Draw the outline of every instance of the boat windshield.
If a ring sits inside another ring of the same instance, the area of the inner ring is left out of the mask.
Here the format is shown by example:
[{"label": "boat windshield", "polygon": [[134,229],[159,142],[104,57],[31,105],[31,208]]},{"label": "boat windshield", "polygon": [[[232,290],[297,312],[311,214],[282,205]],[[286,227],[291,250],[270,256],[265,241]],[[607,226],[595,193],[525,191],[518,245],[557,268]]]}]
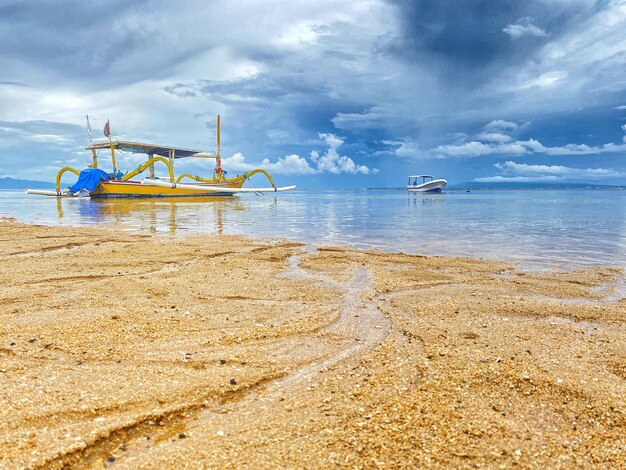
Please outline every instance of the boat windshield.
[{"label": "boat windshield", "polygon": [[[415,186],[419,184],[423,184],[429,181],[433,180],[434,177],[431,175],[411,175],[413,176],[409,176],[409,186]],[[421,178],[421,182],[417,180]]]}]

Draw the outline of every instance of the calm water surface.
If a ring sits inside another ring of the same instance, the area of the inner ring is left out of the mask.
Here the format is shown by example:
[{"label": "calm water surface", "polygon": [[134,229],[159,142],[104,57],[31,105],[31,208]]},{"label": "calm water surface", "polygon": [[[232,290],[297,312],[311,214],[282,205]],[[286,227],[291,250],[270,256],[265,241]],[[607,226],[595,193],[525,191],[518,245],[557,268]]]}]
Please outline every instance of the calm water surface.
[{"label": "calm water surface", "polygon": [[314,244],[351,244],[356,247],[437,255],[464,255],[517,261],[526,266],[545,267],[583,265],[601,265],[626,266],[626,190],[533,190],[449,191],[439,195],[409,194],[400,190],[330,190],[326,191],[294,191],[273,196],[249,194],[225,198],[129,200],[57,199],[27,195],[17,191],[0,191],[0,217],[13,217],[21,221],[53,225],[76,226],[114,225],[124,230],[182,235],[197,233],[243,234],[255,237],[284,237]]}]

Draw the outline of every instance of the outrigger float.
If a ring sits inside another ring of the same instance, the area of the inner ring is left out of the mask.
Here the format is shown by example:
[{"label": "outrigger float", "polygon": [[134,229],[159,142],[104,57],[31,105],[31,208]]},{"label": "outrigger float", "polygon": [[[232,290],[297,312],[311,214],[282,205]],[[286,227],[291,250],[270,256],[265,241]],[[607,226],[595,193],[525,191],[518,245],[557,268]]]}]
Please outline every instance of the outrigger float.
[{"label": "outrigger float", "polygon": [[[87,127],[90,140],[86,150],[91,150],[92,162],[86,170],[80,171],[70,167],[64,167],[56,174],[56,191],[35,190],[29,189],[26,193],[56,197],[71,197],[88,196],[92,198],[166,197],[198,196],[228,196],[236,193],[249,192],[257,193],[287,191],[295,188],[295,186],[277,187],[269,173],[262,169],[256,169],[231,178],[226,178],[226,172],[221,168],[220,115],[217,115],[217,152],[213,154],[195,150],[112,139],[108,120],[103,133],[109,138],[108,142],[92,142],[91,137],[91,130],[87,116]],[[174,169],[175,161],[182,158],[207,158],[216,160],[216,166],[211,179],[185,173],[175,177]],[[133,170],[124,174],[119,169],[115,151],[147,154],[149,159]],[[266,188],[243,188],[244,184],[249,178],[258,173],[264,174],[272,187]],[[110,150],[113,172],[109,173],[99,169],[98,150]],[[61,178],[67,171],[80,177],[76,184],[63,190],[61,188]],[[168,178],[155,176],[155,164],[163,165],[167,169]],[[131,179],[149,169],[149,177],[139,180]],[[180,183],[185,178],[193,180],[197,183]]]}]

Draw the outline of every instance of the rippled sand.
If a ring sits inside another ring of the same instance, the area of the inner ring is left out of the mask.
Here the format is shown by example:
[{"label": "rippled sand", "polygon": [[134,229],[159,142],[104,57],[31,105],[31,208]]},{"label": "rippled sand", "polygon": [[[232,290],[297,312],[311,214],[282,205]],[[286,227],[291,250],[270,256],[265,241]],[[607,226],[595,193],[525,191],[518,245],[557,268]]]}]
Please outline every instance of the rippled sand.
[{"label": "rippled sand", "polygon": [[475,259],[428,257],[360,251],[333,246],[310,252],[302,245],[283,240],[255,241],[240,237],[197,236],[185,238],[133,235],[115,231],[32,226],[5,220],[0,221],[0,467],[226,467],[374,467],[577,466],[617,467],[626,465],[626,302],[611,287],[624,273],[610,267],[570,272],[521,273],[509,264]]}]

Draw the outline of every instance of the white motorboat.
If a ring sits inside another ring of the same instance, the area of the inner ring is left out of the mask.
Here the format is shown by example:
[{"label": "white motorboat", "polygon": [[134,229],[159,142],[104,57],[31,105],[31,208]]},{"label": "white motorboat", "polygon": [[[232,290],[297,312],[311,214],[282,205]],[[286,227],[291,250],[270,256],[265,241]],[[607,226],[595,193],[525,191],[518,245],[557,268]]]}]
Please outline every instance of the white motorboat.
[{"label": "white motorboat", "polygon": [[[447,184],[447,181],[444,179],[436,179],[431,175],[414,175],[409,177],[409,181],[407,186],[408,192],[427,192],[440,193]],[[419,181],[421,177],[421,182]]]}]

